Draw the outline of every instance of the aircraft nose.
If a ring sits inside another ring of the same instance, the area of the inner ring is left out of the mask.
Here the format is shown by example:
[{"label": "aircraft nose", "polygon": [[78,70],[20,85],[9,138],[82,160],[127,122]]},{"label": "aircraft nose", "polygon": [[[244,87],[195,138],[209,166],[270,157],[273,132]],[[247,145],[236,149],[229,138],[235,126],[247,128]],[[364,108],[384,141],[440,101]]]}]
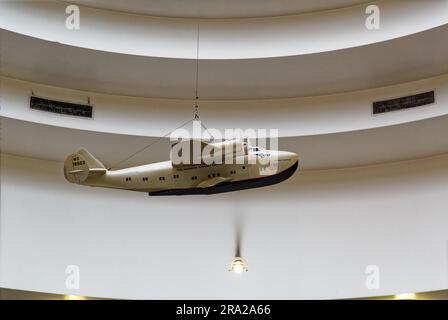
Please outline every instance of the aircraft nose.
[{"label": "aircraft nose", "polygon": [[288,160],[293,164],[298,161],[298,156],[297,154],[292,152],[291,152],[284,151],[280,152],[280,158],[284,160]]}]

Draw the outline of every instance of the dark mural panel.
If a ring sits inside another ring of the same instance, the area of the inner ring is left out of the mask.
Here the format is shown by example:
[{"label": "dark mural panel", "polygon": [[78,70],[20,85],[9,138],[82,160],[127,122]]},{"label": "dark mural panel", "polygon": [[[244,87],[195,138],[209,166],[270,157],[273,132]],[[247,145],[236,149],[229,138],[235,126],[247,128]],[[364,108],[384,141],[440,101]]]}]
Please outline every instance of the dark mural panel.
[{"label": "dark mural panel", "polygon": [[37,110],[44,111],[61,114],[68,115],[90,118],[92,118],[92,110],[93,110],[92,106],[86,105],[77,104],[65,102],[57,101],[31,96],[30,101],[30,108]]},{"label": "dark mural panel", "polygon": [[410,96],[404,97],[388,100],[376,102],[373,103],[373,113],[376,114],[383,113],[422,106],[432,104],[435,102],[435,94],[433,90],[429,92],[423,93]]}]

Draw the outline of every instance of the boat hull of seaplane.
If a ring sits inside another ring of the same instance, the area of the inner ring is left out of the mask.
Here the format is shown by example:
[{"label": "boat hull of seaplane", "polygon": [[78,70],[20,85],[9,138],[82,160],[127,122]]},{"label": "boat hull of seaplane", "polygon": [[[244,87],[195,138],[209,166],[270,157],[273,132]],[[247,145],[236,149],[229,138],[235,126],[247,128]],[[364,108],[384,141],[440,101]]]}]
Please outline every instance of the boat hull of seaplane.
[{"label": "boat hull of seaplane", "polygon": [[207,195],[230,192],[263,187],[272,185],[277,184],[286,180],[294,174],[298,167],[298,160],[292,166],[282,172],[262,177],[225,183],[218,185],[206,188],[194,188],[172,189],[150,192],[147,193],[151,196],[157,196],[180,195]]}]

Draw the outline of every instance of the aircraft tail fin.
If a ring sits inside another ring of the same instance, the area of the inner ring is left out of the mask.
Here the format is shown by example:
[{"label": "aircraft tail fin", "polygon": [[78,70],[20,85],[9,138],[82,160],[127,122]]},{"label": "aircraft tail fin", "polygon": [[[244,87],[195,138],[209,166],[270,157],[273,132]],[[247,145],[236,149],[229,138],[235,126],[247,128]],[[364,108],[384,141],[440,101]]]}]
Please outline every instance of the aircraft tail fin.
[{"label": "aircraft tail fin", "polygon": [[82,183],[88,178],[92,176],[96,176],[104,174],[108,171],[103,164],[84,148],[81,148],[75,152],[67,157],[64,164],[64,175],[67,180],[72,183]]}]

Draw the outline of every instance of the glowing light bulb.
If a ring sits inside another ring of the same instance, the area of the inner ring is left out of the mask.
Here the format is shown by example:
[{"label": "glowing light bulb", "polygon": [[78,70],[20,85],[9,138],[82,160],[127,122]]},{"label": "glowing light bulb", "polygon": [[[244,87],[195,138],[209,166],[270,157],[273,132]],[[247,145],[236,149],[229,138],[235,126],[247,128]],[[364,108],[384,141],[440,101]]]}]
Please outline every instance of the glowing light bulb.
[{"label": "glowing light bulb", "polygon": [[414,300],[416,299],[416,295],[413,293],[405,293],[403,294],[399,294],[395,295],[395,299],[400,300]]},{"label": "glowing light bulb", "polygon": [[229,270],[235,273],[241,273],[245,271],[247,271],[246,263],[245,262],[242,258],[238,257],[236,257],[232,262]]},{"label": "glowing light bulb", "polygon": [[85,300],[85,297],[81,296],[71,295],[65,295],[64,298],[64,300]]}]

